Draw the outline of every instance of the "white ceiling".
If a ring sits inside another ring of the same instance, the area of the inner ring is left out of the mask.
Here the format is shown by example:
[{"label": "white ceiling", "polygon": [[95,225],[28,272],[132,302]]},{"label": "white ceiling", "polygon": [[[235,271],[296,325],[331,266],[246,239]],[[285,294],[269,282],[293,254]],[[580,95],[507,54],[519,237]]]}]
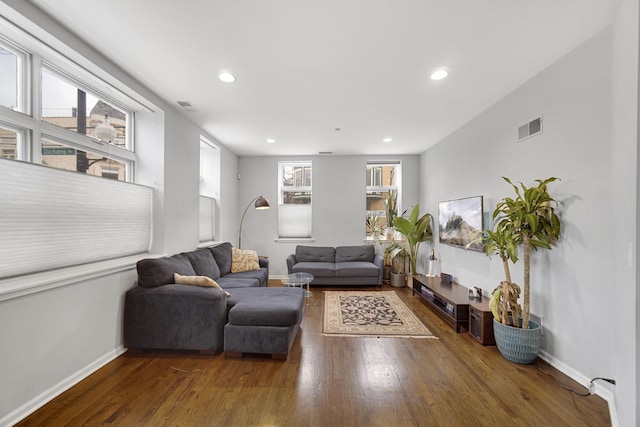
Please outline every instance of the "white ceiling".
[{"label": "white ceiling", "polygon": [[[615,0],[234,0],[230,1],[209,0],[30,0],[172,104],[186,99],[198,109],[186,115],[238,155],[312,155],[324,150],[339,154],[419,154],[599,31],[611,23]],[[438,82],[429,79],[432,69],[447,67],[450,77]],[[216,78],[220,70],[229,70],[238,78],[234,84],[224,84]],[[394,138],[392,143],[381,142],[386,137]],[[267,143],[266,138],[275,138],[276,144]]]}]

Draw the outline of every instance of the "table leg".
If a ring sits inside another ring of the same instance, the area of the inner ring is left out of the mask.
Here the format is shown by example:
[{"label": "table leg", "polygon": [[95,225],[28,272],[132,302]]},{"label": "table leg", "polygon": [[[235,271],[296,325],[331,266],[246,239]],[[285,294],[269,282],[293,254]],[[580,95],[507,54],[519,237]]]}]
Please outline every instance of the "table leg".
[{"label": "table leg", "polygon": [[310,281],[307,281],[306,286],[307,284],[307,289],[305,293],[306,298],[307,297],[309,297],[313,294],[312,293],[310,290]]}]

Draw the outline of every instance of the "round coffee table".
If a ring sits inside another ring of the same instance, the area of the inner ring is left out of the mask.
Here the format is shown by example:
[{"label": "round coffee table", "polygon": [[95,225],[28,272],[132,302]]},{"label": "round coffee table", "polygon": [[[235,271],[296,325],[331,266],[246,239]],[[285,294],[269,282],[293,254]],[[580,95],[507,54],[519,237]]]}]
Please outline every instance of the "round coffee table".
[{"label": "round coffee table", "polygon": [[305,283],[307,288],[305,292],[305,296],[308,297],[312,295],[312,293],[309,289],[309,284],[315,277],[309,273],[299,272],[290,274],[286,278],[282,280],[282,283],[288,286],[300,286],[304,289]]}]

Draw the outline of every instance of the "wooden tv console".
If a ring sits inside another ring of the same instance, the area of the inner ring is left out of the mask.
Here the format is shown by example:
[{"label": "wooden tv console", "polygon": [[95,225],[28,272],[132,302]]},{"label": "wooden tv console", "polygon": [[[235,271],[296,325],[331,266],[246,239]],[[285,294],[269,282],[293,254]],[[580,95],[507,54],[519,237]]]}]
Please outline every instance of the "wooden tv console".
[{"label": "wooden tv console", "polygon": [[434,309],[434,311],[442,317],[444,321],[454,328],[456,332],[468,331],[469,327],[469,304],[474,302],[475,300],[469,297],[469,292],[467,288],[454,282],[449,284],[441,284],[441,277],[416,276],[413,279],[412,295],[418,294],[427,305]]}]

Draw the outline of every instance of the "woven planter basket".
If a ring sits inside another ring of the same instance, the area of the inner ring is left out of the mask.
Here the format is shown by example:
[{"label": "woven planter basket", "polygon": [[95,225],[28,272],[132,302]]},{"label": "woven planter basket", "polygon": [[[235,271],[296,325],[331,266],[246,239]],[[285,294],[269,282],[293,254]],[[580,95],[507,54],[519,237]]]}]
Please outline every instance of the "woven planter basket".
[{"label": "woven planter basket", "polygon": [[502,324],[493,319],[494,333],[495,338],[498,349],[505,359],[520,364],[529,364],[535,361],[539,352],[541,343],[541,329],[539,325],[532,321],[529,322],[530,328],[526,329],[518,328]]}]

